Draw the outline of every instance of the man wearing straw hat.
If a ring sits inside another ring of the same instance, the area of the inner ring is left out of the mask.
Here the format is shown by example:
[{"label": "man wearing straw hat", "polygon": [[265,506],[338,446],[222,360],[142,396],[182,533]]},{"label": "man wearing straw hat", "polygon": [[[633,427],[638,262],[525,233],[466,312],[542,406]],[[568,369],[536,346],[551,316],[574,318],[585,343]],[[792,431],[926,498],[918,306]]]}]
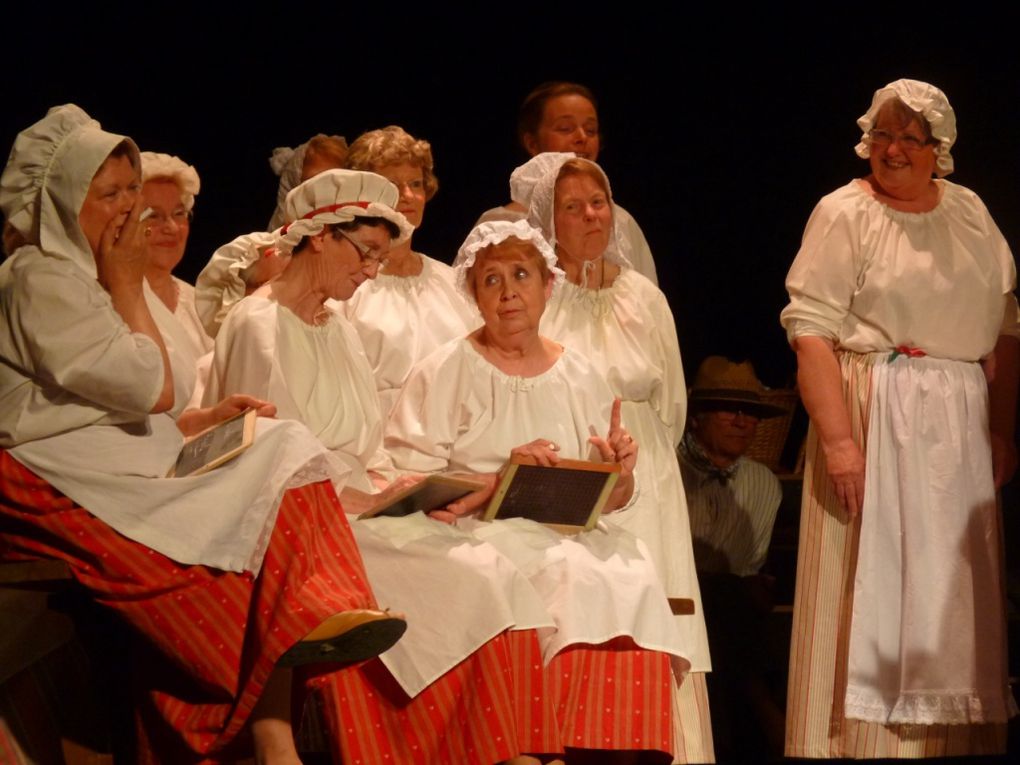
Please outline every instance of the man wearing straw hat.
[{"label": "man wearing straw hat", "polygon": [[709,690],[717,755],[722,758],[759,759],[769,750],[778,753],[782,748],[783,716],[764,680],[765,663],[761,641],[747,638],[762,634],[764,617],[771,608],[771,578],[759,574],[767,554],[781,494],[779,481],[768,467],[744,456],[751,444],[760,419],[784,414],[784,410],[762,400],[763,387],[749,362],[735,363],[716,355],[702,362],[689,395],[688,427],[678,451],[690,516],[694,551],[713,662]]}]

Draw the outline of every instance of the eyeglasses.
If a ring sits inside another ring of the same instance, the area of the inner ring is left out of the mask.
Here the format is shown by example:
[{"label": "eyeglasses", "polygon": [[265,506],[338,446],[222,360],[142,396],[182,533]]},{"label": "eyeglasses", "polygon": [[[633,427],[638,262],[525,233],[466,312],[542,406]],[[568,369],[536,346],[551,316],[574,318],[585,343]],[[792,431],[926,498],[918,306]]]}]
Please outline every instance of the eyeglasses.
[{"label": "eyeglasses", "polygon": [[154,226],[161,227],[172,221],[176,226],[181,227],[188,225],[191,221],[192,215],[191,211],[181,207],[175,209],[168,214],[159,210],[153,209],[151,214],[145,218]]},{"label": "eyeglasses", "polygon": [[341,229],[334,229],[333,232],[334,237],[341,237],[351,243],[357,251],[362,262],[363,263],[370,266],[378,266],[385,252],[374,246],[363,243],[355,239],[351,236]]},{"label": "eyeglasses", "polygon": [[880,146],[887,146],[894,142],[898,143],[903,150],[910,152],[915,152],[919,151],[934,141],[907,134],[895,134],[889,131],[875,128],[869,131],[868,136],[871,143]]}]

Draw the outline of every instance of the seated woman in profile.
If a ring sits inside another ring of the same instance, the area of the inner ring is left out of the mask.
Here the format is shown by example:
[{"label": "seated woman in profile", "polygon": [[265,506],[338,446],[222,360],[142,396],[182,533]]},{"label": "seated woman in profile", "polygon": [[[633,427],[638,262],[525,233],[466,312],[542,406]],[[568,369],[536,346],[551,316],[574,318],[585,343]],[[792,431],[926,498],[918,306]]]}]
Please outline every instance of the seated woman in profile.
[{"label": "seated woman in profile", "polygon": [[[621,477],[607,505],[608,512],[624,507],[633,499],[637,445],[620,423],[619,405],[603,378],[583,356],[538,334],[539,324],[556,279],[563,280],[553,252],[537,230],[519,221],[482,223],[472,231],[458,254],[458,282],[479,308],[484,325],[466,337],[443,346],[414,368],[395,406],[386,430],[386,447],[398,469],[426,472],[460,470],[495,477],[511,453],[532,455],[542,464],[555,464],[562,458],[585,459],[594,445],[604,461],[620,463]],[[641,751],[651,761],[672,751],[670,655],[680,670],[687,665],[666,599],[644,544],[612,523],[611,514],[594,530],[568,537],[524,518],[486,523],[465,517],[487,500],[492,490],[472,495],[435,514],[495,546],[526,573],[555,621],[555,630],[543,632],[543,654],[565,748],[597,751],[598,762],[614,762],[613,753]],[[637,681],[643,681],[641,699],[626,696]],[[584,710],[611,710],[594,718]]]},{"label": "seated woman in profile", "polygon": [[0,182],[0,207],[21,244],[0,271],[0,560],[58,559],[96,600],[115,611],[155,648],[133,674],[146,693],[139,703],[141,760],[179,762],[240,756],[249,734],[261,763],[293,763],[298,761],[290,728],[290,665],[311,660],[359,661],[388,648],[404,630],[403,622],[376,611],[361,560],[329,479],[340,473],[318,442],[299,424],[260,418],[255,443],[237,458],[205,474],[168,478],[186,437],[249,407],[271,417],[275,407],[263,400],[239,393],[204,409],[184,410],[194,378],[181,327],[144,281],[151,228],[141,219],[139,152],[132,140],[106,132],[77,106],[57,107],[18,136]]}]

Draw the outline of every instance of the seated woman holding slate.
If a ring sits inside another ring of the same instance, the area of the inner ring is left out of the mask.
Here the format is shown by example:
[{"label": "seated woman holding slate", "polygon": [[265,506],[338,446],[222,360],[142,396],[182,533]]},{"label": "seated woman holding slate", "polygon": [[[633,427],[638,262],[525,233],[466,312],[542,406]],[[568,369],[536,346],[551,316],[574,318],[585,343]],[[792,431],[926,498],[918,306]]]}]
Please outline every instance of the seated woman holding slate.
[{"label": "seated woman holding slate", "polygon": [[[437,350],[414,368],[395,406],[386,430],[386,446],[396,468],[427,473],[452,469],[489,475],[491,485],[509,456],[528,456],[541,465],[554,465],[565,459],[595,459],[620,465],[620,477],[608,500],[606,512],[622,507],[632,498],[637,446],[620,423],[619,406],[605,381],[584,357],[539,335],[539,323],[555,282],[563,280],[553,252],[539,231],[519,221],[481,223],[468,236],[458,255],[458,286],[476,301],[485,323],[478,330]],[[670,654],[679,669],[687,667],[667,602],[644,544],[604,519],[595,530],[568,537],[534,521],[516,518],[487,523],[468,517],[492,496],[492,487],[452,503],[434,514],[498,548],[526,574],[555,620],[555,631],[542,631],[542,646],[565,745],[591,749],[672,751]],[[641,674],[643,693],[639,700],[623,700]],[[584,720],[585,708],[610,709],[596,721]],[[612,762],[605,751],[600,761]],[[644,729],[640,721],[656,723]]]}]

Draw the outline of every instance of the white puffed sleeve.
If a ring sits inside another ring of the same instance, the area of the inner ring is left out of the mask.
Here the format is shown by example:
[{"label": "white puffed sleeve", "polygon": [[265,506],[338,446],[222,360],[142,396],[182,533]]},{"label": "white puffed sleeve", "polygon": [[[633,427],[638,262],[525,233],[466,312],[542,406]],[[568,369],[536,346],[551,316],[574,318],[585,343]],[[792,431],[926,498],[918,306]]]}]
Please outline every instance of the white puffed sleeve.
[{"label": "white puffed sleeve", "polygon": [[397,470],[426,473],[440,472],[448,468],[453,445],[457,437],[457,417],[452,414],[459,410],[457,381],[436,379],[440,362],[445,356],[441,349],[413,368],[394,406],[387,424],[384,444]]},{"label": "white puffed sleeve", "polygon": [[798,336],[809,335],[838,340],[843,322],[849,311],[861,269],[861,252],[860,243],[851,220],[828,197],[822,199],[813,211],[805,230],[801,247],[787,276],[786,285],[791,301],[781,313],[781,322],[791,343]]},{"label": "white puffed sleeve", "polygon": [[649,307],[654,322],[658,330],[663,373],[657,389],[650,400],[651,405],[669,431],[671,442],[674,448],[679,444],[686,421],[687,390],[674,318],[663,293],[657,289]]}]

